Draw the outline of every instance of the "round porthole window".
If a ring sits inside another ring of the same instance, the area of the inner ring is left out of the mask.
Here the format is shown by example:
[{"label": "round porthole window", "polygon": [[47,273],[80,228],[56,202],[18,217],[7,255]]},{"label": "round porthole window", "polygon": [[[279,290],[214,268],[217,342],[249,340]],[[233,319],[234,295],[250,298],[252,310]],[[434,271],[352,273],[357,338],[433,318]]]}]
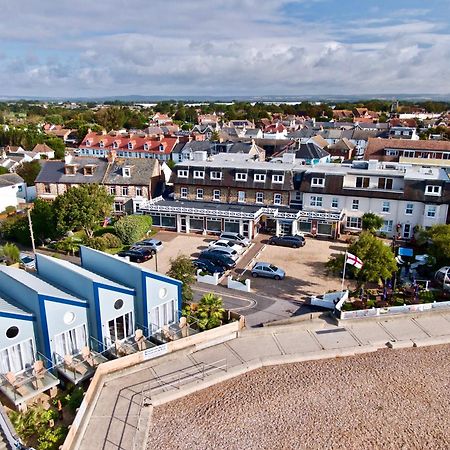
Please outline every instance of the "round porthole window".
[{"label": "round porthole window", "polygon": [[69,311],[65,313],[63,317],[63,320],[65,324],[69,324],[73,323],[75,319],[75,315],[73,312]]},{"label": "round porthole window", "polygon": [[122,299],[119,299],[115,301],[114,306],[115,309],[118,310],[122,308],[124,303]]},{"label": "round porthole window", "polygon": [[160,288],[159,291],[159,295],[160,299],[164,299],[167,295],[168,292],[166,288]]},{"label": "round porthole window", "polygon": [[19,334],[19,330],[18,327],[14,326],[12,326],[6,330],[6,334],[7,338],[11,339],[15,338]]}]

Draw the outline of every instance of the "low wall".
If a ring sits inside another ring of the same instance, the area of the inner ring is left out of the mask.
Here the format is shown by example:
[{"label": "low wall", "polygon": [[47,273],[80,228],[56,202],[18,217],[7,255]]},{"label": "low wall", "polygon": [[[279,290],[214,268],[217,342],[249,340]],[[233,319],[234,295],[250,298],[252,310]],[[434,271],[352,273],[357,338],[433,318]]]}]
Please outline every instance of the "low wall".
[{"label": "low wall", "polygon": [[227,279],[227,286],[228,288],[246,292],[251,292],[251,280],[246,278],[245,283],[245,284],[239,281],[233,280],[232,276],[228,276]]},{"label": "low wall", "polygon": [[317,306],[334,310],[336,308],[344,303],[348,300],[348,291],[339,291],[335,292],[327,293],[321,296],[311,296],[310,301],[310,305]]},{"label": "low wall", "polygon": [[445,302],[439,302],[419,304],[387,307],[383,308],[374,308],[362,310],[348,311],[342,311],[337,308],[339,318],[342,320],[368,317],[387,316],[399,314],[422,312],[427,311],[450,308],[450,301]]},{"label": "low wall", "polygon": [[200,282],[217,286],[219,283],[219,275],[220,274],[216,273],[213,275],[201,275],[202,270],[198,270],[197,272],[197,276],[196,277],[198,282]]},{"label": "low wall", "polygon": [[82,437],[79,433],[83,431],[95,405],[103,385],[105,376],[137,365],[154,358],[190,347],[204,345],[210,341],[216,342],[221,339],[228,339],[237,337],[239,331],[244,327],[245,323],[243,317],[230,317],[237,320],[228,324],[174,341],[169,342],[163,346],[159,353],[157,351],[153,352],[143,351],[100,364],[97,369],[84,396],[82,403],[70,428],[64,443],[61,447],[61,450],[74,450],[78,448]]}]

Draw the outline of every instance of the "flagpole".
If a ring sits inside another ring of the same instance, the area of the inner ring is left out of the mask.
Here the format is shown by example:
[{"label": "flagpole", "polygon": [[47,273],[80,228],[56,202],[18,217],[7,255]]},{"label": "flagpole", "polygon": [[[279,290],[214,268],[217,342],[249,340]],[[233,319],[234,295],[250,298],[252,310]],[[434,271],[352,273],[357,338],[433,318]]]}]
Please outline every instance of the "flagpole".
[{"label": "flagpole", "polygon": [[344,284],[346,268],[347,258],[347,250],[345,253],[344,261],[343,274],[342,278],[341,291],[345,290],[344,289]]}]

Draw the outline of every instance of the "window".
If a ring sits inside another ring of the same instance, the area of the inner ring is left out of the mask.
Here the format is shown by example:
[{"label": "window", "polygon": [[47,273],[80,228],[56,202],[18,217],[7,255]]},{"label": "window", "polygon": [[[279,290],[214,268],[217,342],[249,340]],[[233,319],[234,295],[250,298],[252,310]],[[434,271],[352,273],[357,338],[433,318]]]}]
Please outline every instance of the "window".
[{"label": "window", "polygon": [[203,189],[197,189],[196,194],[197,201],[198,200],[203,200]]},{"label": "window", "polygon": [[415,151],[409,150],[404,150],[403,154],[403,158],[404,157],[414,158],[415,156]]},{"label": "window", "polygon": [[194,179],[204,179],[204,175],[205,173],[204,171],[194,170],[194,174],[193,175]]},{"label": "window", "polygon": [[266,175],[264,174],[254,174],[254,182],[265,182],[266,180]]},{"label": "window", "polygon": [[311,185],[317,187],[323,187],[325,183],[325,179],[323,178],[312,178],[312,182]]},{"label": "window", "polygon": [[142,187],[136,187],[136,196],[141,197],[143,195],[143,191]]},{"label": "window", "polygon": [[213,200],[216,201],[220,201],[221,199],[221,191],[219,190],[213,190]]},{"label": "window", "polygon": [[236,173],[235,178],[236,181],[247,181],[247,173]]},{"label": "window", "polygon": [[109,336],[106,337],[107,345],[111,345],[113,343],[117,340],[122,340],[131,336],[134,334],[134,328],[133,313],[129,312],[123,315],[118,316],[108,322],[108,326]]},{"label": "window", "polygon": [[51,193],[51,190],[50,185],[46,184],[45,186],[44,184],[44,192],[47,193]]},{"label": "window", "polygon": [[284,181],[284,175],[272,175],[272,183],[283,183]]},{"label": "window", "polygon": [[22,192],[23,190],[23,186],[18,186],[18,192]]},{"label": "window", "polygon": [[412,215],[413,213],[414,206],[413,203],[408,203],[406,204],[405,213],[407,215]]},{"label": "window", "polygon": [[319,207],[323,206],[322,205],[323,198],[320,196],[311,196],[310,201],[310,206]]},{"label": "window", "polygon": [[121,191],[122,196],[128,196],[128,187],[123,187],[122,186]]},{"label": "window", "polygon": [[338,208],[339,206],[339,199],[337,198],[332,198],[331,207],[334,208]]},{"label": "window", "polygon": [[393,180],[392,178],[388,178],[380,177],[378,180],[378,189],[392,190],[393,186]]},{"label": "window", "polygon": [[264,193],[262,192],[257,192],[256,195],[256,203],[263,203],[264,201]]},{"label": "window", "polygon": [[149,148],[148,143],[144,143],[144,147],[143,145],[144,150],[148,150]]},{"label": "window", "polygon": [[275,193],[274,196],[274,205],[281,205],[282,203],[282,195],[279,193]]},{"label": "window", "polygon": [[133,149],[133,144],[134,143],[130,142],[128,144],[128,149]]},{"label": "window", "polygon": [[238,202],[245,202],[246,195],[245,191],[238,191]]},{"label": "window", "polygon": [[391,150],[387,149],[386,152],[386,156],[398,156],[398,151],[396,150]]},{"label": "window", "polygon": [[120,202],[115,202],[114,205],[114,210],[116,213],[120,213],[124,211],[124,204]]},{"label": "window", "polygon": [[6,334],[7,338],[12,339],[18,336],[19,332],[19,328],[16,326],[11,326],[6,330]]},{"label": "window", "polygon": [[427,217],[431,218],[435,218],[436,216],[437,211],[437,207],[435,206],[430,205],[428,206],[427,207]]},{"label": "window", "polygon": [[362,228],[362,219],[359,217],[347,217],[347,222],[346,226],[349,228],[353,228],[360,229]]},{"label": "window", "polygon": [[130,167],[124,167],[123,170],[123,174],[122,172],[123,177],[130,177],[131,175],[131,171]]},{"label": "window", "polygon": [[57,361],[61,361],[65,355],[75,355],[80,353],[82,348],[87,345],[86,327],[83,323],[83,325],[77,327],[56,335],[54,337],[55,358]]},{"label": "window", "polygon": [[4,349],[0,351],[0,373],[5,374],[9,372],[16,374],[25,370],[31,367],[34,361],[34,351],[32,339],[29,339]]},{"label": "window", "polygon": [[210,174],[210,178],[213,180],[221,180],[222,178],[222,172],[218,171],[212,171]]},{"label": "window", "polygon": [[370,178],[368,177],[356,177],[356,183],[355,187],[360,188],[368,188],[370,183]]},{"label": "window", "polygon": [[164,146],[165,145],[161,144],[159,146],[159,151],[162,152],[164,151]]},{"label": "window", "polygon": [[178,177],[181,178],[188,178],[188,170],[178,170]]},{"label": "window", "polygon": [[425,193],[428,195],[433,195],[437,196],[441,195],[441,186],[432,185],[428,185],[427,184]]},{"label": "window", "polygon": [[99,144],[100,147],[103,148],[104,148],[104,142],[102,141],[100,141]]},{"label": "window", "polygon": [[154,308],[150,312],[150,319],[151,323],[150,328],[150,332],[154,333],[161,329],[164,325],[169,325],[175,322],[176,318],[176,313],[175,302],[173,299],[169,301]]},{"label": "window", "polygon": [[109,194],[111,195],[115,195],[116,191],[116,190],[115,186],[110,186],[109,189]]},{"label": "window", "polygon": [[357,199],[353,199],[352,204],[352,210],[358,210],[359,208],[359,200]]},{"label": "window", "polygon": [[392,232],[393,228],[393,220],[385,220],[381,229],[379,230],[382,232]]},{"label": "window", "polygon": [[390,211],[390,202],[388,201],[384,201],[382,204],[382,212],[385,213],[389,213]]},{"label": "window", "polygon": [[188,198],[188,188],[186,187],[181,187],[180,192],[180,197],[184,199]]}]

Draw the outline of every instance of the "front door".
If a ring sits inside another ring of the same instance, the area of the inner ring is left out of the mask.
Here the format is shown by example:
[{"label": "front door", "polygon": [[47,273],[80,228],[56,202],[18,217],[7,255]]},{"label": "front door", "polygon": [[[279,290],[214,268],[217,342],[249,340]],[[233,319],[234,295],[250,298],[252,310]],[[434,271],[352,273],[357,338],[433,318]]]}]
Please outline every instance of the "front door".
[{"label": "front door", "polygon": [[405,239],[409,239],[411,236],[411,225],[409,224],[404,224],[403,229],[403,238]]},{"label": "front door", "polygon": [[106,343],[110,345],[116,341],[121,341],[127,338],[132,336],[134,333],[133,314],[134,313],[130,312],[123,315],[116,317],[108,322],[108,327],[109,335],[106,339]]},{"label": "front door", "polygon": [[186,232],[186,227],[187,223],[186,221],[186,217],[181,217],[181,232]]},{"label": "front door", "polygon": [[244,222],[243,224],[242,233],[244,237],[249,238],[249,224],[248,222]]}]

